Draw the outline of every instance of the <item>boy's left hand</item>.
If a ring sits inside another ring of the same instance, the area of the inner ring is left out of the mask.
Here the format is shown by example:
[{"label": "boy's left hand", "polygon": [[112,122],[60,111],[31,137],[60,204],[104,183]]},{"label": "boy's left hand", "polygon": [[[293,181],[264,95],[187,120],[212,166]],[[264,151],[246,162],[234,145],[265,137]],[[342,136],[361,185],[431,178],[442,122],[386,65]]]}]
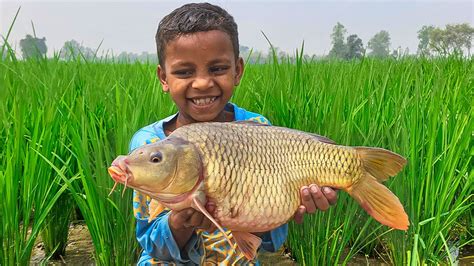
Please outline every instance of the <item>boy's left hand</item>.
[{"label": "boy's left hand", "polygon": [[312,214],[318,210],[326,211],[330,205],[334,205],[337,201],[337,191],[329,187],[324,187],[320,188],[316,184],[312,184],[308,186],[303,186],[300,190],[300,194],[302,205],[300,205],[294,216],[295,222],[299,224],[303,222],[304,213],[308,213]]}]

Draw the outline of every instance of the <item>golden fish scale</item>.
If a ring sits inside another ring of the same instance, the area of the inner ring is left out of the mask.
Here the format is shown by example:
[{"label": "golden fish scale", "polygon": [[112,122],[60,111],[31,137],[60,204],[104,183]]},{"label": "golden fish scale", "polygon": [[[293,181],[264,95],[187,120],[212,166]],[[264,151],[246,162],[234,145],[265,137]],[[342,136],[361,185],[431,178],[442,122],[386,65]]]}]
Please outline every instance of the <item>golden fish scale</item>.
[{"label": "golden fish scale", "polygon": [[172,136],[180,137],[193,143],[201,153],[205,176],[205,185],[206,195],[212,200],[216,202],[217,209],[213,216],[224,226],[233,230],[248,230],[252,228],[255,232],[269,230],[286,222],[292,217],[300,203],[299,189],[303,186],[313,183],[342,188],[347,187],[357,181],[362,173],[361,164],[354,150],[350,147],[333,145],[321,142],[313,135],[298,131],[284,128],[242,123],[198,123],[191,126],[183,127],[175,131]]}]

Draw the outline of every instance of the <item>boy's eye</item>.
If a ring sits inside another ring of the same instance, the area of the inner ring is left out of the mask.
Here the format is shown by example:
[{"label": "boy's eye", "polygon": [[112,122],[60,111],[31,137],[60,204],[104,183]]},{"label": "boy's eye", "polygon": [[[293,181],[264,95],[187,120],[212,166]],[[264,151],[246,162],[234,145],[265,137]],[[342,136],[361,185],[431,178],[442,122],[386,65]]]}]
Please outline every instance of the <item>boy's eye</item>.
[{"label": "boy's eye", "polygon": [[172,74],[180,77],[187,77],[192,75],[193,73],[193,71],[189,69],[184,69],[180,70],[177,70],[172,72]]},{"label": "boy's eye", "polygon": [[210,72],[216,74],[222,74],[226,72],[229,68],[229,66],[212,66],[214,67],[210,67]]}]

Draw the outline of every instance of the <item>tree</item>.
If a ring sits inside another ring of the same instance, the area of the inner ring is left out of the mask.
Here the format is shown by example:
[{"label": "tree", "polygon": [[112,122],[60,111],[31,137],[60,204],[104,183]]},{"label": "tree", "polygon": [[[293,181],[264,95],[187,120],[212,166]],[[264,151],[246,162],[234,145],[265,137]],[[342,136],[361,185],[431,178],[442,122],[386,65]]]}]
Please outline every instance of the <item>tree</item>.
[{"label": "tree", "polygon": [[446,38],[449,44],[451,52],[454,53],[462,54],[464,47],[468,50],[468,55],[470,55],[470,50],[472,46],[472,38],[474,34],[474,28],[467,23],[461,24],[447,24],[445,30]]},{"label": "tree", "polygon": [[282,50],[278,47],[270,46],[268,52],[267,56],[267,60],[278,60],[278,62],[281,62],[287,59],[288,58],[288,54],[284,51]]},{"label": "tree", "polygon": [[376,57],[388,57],[390,53],[390,36],[388,32],[384,30],[381,31],[374,35],[368,43],[368,47],[371,51],[369,55]]},{"label": "tree", "polygon": [[73,60],[77,57],[82,57],[85,59],[89,60],[93,60],[96,56],[95,51],[89,47],[85,47],[75,40],[69,40],[71,41],[66,41],[60,51],[60,58],[66,60]]},{"label": "tree", "polygon": [[449,43],[445,31],[439,28],[434,28],[430,33],[430,42],[429,46],[431,50],[437,53],[438,55],[445,56],[449,54]]},{"label": "tree", "polygon": [[22,55],[24,59],[37,58],[42,58],[46,57],[47,49],[46,42],[45,44],[46,40],[44,37],[41,39],[32,36],[28,34],[25,38],[20,40],[20,48],[21,46]]},{"label": "tree", "polygon": [[345,42],[345,35],[347,32],[345,28],[341,23],[337,22],[333,29],[333,33],[331,35],[332,41],[332,45],[333,45],[329,53],[330,58],[331,57],[338,58],[345,58],[347,53],[347,48]]},{"label": "tree", "polygon": [[364,49],[362,40],[356,35],[358,34],[351,34],[347,39],[347,52],[345,58],[348,59],[359,59],[363,57],[365,53],[365,49]]},{"label": "tree", "polygon": [[423,56],[429,56],[430,54],[430,46],[429,48],[430,40],[430,36],[435,27],[431,25],[427,27],[425,24],[418,32],[418,37],[419,41],[417,54]]},{"label": "tree", "polygon": [[421,30],[418,33],[418,37],[420,41],[418,48],[418,53],[422,55],[427,55],[436,54],[440,56],[446,56],[450,54],[463,54],[466,50],[469,57],[472,44],[472,39],[474,35],[474,28],[467,23],[461,24],[448,24],[444,29],[431,26],[423,26]]}]

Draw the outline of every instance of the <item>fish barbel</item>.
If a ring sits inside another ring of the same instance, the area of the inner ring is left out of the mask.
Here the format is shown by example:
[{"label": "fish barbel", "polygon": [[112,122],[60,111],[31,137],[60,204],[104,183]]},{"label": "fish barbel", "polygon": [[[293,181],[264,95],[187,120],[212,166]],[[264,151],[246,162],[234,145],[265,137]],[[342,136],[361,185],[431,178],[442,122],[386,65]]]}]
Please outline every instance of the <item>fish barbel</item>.
[{"label": "fish barbel", "polygon": [[[232,122],[228,123],[195,123],[178,128],[164,140],[138,148],[126,156],[119,156],[108,170],[114,180],[149,195],[160,204],[154,204],[150,220],[166,207],[172,210],[179,210],[192,207],[204,213],[221,231],[223,226],[230,230],[237,245],[248,259],[253,259],[261,239],[250,233],[269,231],[285,223],[292,218],[301,203],[300,187],[314,183],[320,186],[327,186],[344,190],[359,203],[362,208],[380,223],[399,230],[407,230],[409,224],[408,217],[399,200],[390,190],[380,183],[397,174],[407,162],[399,155],[381,148],[341,146],[326,138],[318,135],[282,127],[268,126],[252,122]],[[203,207],[208,200],[216,205],[216,210],[211,214]],[[224,233],[230,243],[229,236]]]}]

